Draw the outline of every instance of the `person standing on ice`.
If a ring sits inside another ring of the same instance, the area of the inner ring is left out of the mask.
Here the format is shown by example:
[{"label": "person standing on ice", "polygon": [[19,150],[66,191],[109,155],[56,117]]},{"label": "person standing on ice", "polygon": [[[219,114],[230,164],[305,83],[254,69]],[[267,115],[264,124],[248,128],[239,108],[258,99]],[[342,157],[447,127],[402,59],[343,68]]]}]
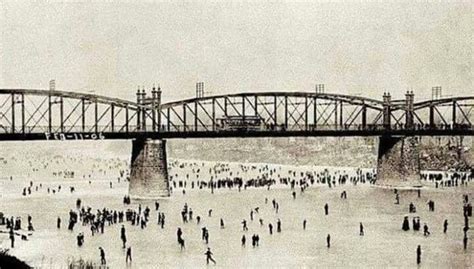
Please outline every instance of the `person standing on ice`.
[{"label": "person standing on ice", "polygon": [[126,257],[126,263],[132,262],[132,260],[131,247],[129,247],[127,248]]},{"label": "person standing on ice", "polygon": [[242,226],[243,231],[247,231],[248,230],[247,225],[247,223],[245,219],[242,221],[242,224],[243,228]]},{"label": "person standing on ice", "polygon": [[416,252],[417,256],[417,264],[419,265],[421,262],[421,246],[419,245],[418,244]]},{"label": "person standing on ice", "polygon": [[99,247],[101,260],[101,265],[105,265],[106,263],[105,252],[103,248],[101,247]]},{"label": "person standing on ice", "polygon": [[123,248],[127,247],[126,246],[126,233],[124,225],[122,225],[121,230],[121,239],[123,244]]},{"label": "person standing on ice", "polygon": [[216,264],[216,262],[213,258],[212,255],[214,254],[212,253],[210,248],[209,247],[205,253],[206,258],[206,262],[208,265],[210,260],[211,261],[215,264]]}]

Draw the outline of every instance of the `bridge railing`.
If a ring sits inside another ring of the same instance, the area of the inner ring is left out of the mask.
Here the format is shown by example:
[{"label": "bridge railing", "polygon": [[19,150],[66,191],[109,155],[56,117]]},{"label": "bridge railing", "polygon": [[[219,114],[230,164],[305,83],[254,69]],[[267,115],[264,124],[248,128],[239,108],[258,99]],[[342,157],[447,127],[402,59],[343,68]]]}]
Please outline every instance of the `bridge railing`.
[{"label": "bridge railing", "polygon": [[160,131],[163,132],[202,132],[239,131],[273,132],[298,131],[372,131],[395,130],[472,130],[474,126],[465,124],[445,125],[447,124],[429,125],[424,125],[416,124],[411,127],[408,127],[402,124],[395,124],[390,126],[386,126],[381,124],[357,125],[356,124],[346,125],[312,125],[308,124],[307,126],[297,125],[287,125],[289,126],[279,125],[249,126],[243,126],[228,128],[221,128],[217,126],[208,125],[202,126],[188,126],[180,125],[168,126],[162,125]]}]

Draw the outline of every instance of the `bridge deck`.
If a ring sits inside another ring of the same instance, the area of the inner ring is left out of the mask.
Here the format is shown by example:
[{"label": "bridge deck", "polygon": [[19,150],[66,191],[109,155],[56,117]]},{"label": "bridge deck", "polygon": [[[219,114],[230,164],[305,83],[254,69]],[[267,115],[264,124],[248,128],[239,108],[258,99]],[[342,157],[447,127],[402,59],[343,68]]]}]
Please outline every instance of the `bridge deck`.
[{"label": "bridge deck", "polygon": [[243,137],[357,137],[380,136],[474,136],[474,129],[454,130],[381,130],[325,130],[303,131],[283,131],[279,132],[271,131],[257,131],[253,130],[245,131],[200,131],[178,132],[133,132],[123,133],[114,132],[92,133],[59,133],[51,134],[39,133],[17,134],[0,133],[0,141],[44,140],[92,140],[115,139],[119,140],[141,138],[164,139],[206,138],[220,138]]}]

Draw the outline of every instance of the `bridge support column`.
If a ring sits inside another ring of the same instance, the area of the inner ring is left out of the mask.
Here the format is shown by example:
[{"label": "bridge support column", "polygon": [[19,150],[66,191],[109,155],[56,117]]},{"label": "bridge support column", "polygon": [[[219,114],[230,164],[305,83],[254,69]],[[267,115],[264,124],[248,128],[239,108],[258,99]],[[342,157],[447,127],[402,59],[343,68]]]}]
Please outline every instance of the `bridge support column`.
[{"label": "bridge support column", "polygon": [[152,199],[170,196],[170,190],[169,186],[167,165],[166,144],[166,140],[138,139],[132,141],[132,149],[131,168],[129,189],[129,193],[132,198]]},{"label": "bridge support column", "polygon": [[419,144],[420,142],[418,138],[413,136],[405,137],[381,136],[379,140],[378,160],[377,169],[377,185],[392,187],[421,187],[420,160],[419,153],[420,149]]}]

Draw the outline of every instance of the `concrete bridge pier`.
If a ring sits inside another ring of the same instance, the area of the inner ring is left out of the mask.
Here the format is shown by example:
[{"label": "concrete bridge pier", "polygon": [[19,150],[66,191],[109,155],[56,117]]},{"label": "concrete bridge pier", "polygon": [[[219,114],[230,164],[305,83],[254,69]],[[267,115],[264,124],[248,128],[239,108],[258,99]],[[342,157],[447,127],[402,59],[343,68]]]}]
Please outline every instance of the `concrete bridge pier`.
[{"label": "concrete bridge pier", "polygon": [[420,160],[419,152],[420,152],[419,137],[409,136],[406,137],[382,136],[379,139],[378,159],[377,168],[377,185],[396,188],[399,187],[421,187]]},{"label": "concrete bridge pier", "polygon": [[138,138],[132,141],[131,173],[130,174],[129,193],[130,197],[136,199],[153,199],[170,196],[170,190],[168,178],[166,147],[166,140],[157,140]]}]

